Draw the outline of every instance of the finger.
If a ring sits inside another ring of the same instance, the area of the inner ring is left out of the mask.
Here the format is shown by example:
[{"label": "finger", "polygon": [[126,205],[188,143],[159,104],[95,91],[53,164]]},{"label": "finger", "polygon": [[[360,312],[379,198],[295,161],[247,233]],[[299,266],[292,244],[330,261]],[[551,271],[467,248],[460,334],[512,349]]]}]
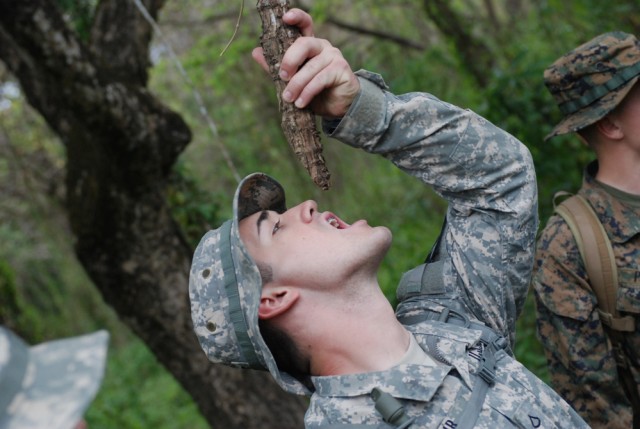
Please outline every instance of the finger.
[{"label": "finger", "polygon": [[294,102],[298,108],[306,107],[313,98],[316,95],[325,89],[324,82],[328,81],[326,74],[326,69],[330,66],[331,60],[325,56],[321,55],[314,57],[307,61],[301,69],[291,78],[286,87],[283,94],[283,100],[290,102]]},{"label": "finger", "polygon": [[289,81],[294,74],[298,73],[300,68],[304,64],[310,59],[321,54],[324,48],[332,47],[331,45],[327,40],[310,37],[300,37],[289,47],[283,56],[280,66],[279,75],[283,81]]},{"label": "finger", "polygon": [[[312,75],[313,76],[302,89],[295,101],[296,107],[301,108],[307,107],[313,103],[324,112],[334,109],[330,104],[343,101],[341,99],[344,95],[345,91],[351,92],[347,87],[353,84],[351,77],[353,74],[347,62],[346,61],[334,60]],[[335,94],[330,97],[320,97],[318,96],[326,90],[330,90]],[[316,99],[321,100],[319,103],[314,103]],[[339,87],[345,89],[338,89]]]},{"label": "finger", "polygon": [[263,54],[263,50],[261,47],[257,47],[253,49],[252,54],[253,59],[267,72],[269,72],[269,67]]},{"label": "finger", "polygon": [[313,37],[313,21],[311,16],[307,13],[300,9],[294,8],[286,12],[283,16],[283,20],[286,24],[298,27],[302,35],[306,37]]},{"label": "finger", "polygon": [[[329,43],[320,39],[308,38],[308,42],[298,46],[292,45],[292,47],[303,49],[299,53],[294,49],[292,55],[296,61],[295,66],[300,68],[291,76],[283,94],[283,100],[290,102],[298,99],[305,88],[319,73],[323,72],[336,60],[344,60],[339,50],[330,45]],[[312,91],[316,88],[312,87],[311,92],[307,91],[305,100],[299,101],[304,104],[318,92]],[[283,63],[282,72],[285,66],[283,57]],[[292,66],[292,64],[287,64],[286,67]],[[288,55],[291,48],[287,51]]]}]

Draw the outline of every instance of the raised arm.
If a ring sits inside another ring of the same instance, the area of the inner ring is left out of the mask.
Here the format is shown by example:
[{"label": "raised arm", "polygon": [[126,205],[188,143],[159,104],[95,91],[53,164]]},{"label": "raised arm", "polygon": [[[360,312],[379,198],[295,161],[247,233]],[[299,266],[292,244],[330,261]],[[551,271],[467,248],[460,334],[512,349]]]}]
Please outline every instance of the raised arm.
[{"label": "raised arm", "polygon": [[[534,169],[530,154],[525,146],[512,136],[471,111],[459,108],[426,93],[391,94],[379,75],[364,71],[353,73],[350,66],[339,51],[329,41],[312,37],[312,22],[307,13],[293,9],[282,17],[288,24],[300,25],[303,35],[287,51],[282,61],[281,72],[288,83],[282,98],[302,107],[309,105],[315,113],[324,117],[324,129],[327,134],[347,144],[384,156],[404,171],[431,186],[450,203],[447,218],[445,281],[456,287],[472,313],[478,318],[513,340],[516,318],[524,302],[531,272],[537,224],[537,193]],[[259,50],[253,53],[259,63],[264,64]]]},{"label": "raised arm", "polygon": [[526,147],[511,135],[471,111],[454,106],[426,93],[391,94],[378,74],[360,71],[361,91],[342,121],[325,121],[325,130],[333,137],[355,147],[384,156],[404,171],[431,186],[450,203],[447,215],[446,251],[448,256],[444,269],[444,281],[458,288],[461,297],[475,316],[513,340],[516,319],[523,305],[530,278],[538,219],[537,214],[537,192],[534,168],[530,154]]}]

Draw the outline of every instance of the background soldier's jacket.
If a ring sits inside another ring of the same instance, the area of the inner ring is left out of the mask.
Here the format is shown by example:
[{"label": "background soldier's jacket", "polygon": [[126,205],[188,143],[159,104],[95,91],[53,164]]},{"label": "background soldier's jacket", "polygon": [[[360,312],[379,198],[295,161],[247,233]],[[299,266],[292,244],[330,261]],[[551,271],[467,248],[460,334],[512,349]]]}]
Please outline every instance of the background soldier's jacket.
[{"label": "background soldier's jacket", "polygon": [[[497,353],[496,383],[488,392],[475,427],[482,428],[532,427],[557,428],[579,428],[587,426],[566,402],[513,358],[509,353],[515,338],[515,321],[524,303],[531,273],[536,230],[538,225],[536,180],[530,153],[519,141],[472,112],[455,107],[428,94],[414,93],[397,96],[388,92],[379,75],[360,71],[361,92],[348,113],[338,124],[325,122],[325,132],[345,143],[386,157],[401,169],[427,184],[448,201],[447,226],[443,239],[443,292],[437,296],[425,294],[399,297],[398,316],[404,316],[443,310],[439,303],[448,302],[507,338],[509,346]],[[401,401],[408,416],[416,419],[411,428],[454,427],[453,418],[467,406],[478,378],[472,375],[478,368],[477,353],[472,352],[480,339],[481,331],[427,320],[407,326],[424,350],[440,361],[436,366],[401,365],[381,372],[312,378],[315,388],[305,420],[307,427],[316,428],[342,424],[360,424],[364,427],[385,427],[369,393],[376,386]]]},{"label": "background soldier's jacket", "polygon": [[[553,385],[593,427],[613,429],[632,428],[631,406],[620,383],[611,347],[599,318],[596,298],[588,284],[589,280],[575,240],[564,220],[555,214],[549,219],[538,244],[533,283],[538,311],[538,335],[545,347]],[[585,197],[593,207],[611,241],[618,269],[619,289],[616,308],[623,314],[632,314],[636,319],[636,334],[626,335],[628,355],[635,364],[631,369],[637,384],[640,385],[640,322],[640,234],[640,198],[602,185],[594,179],[597,171],[597,162],[593,161],[585,170],[583,184],[579,194]]]}]

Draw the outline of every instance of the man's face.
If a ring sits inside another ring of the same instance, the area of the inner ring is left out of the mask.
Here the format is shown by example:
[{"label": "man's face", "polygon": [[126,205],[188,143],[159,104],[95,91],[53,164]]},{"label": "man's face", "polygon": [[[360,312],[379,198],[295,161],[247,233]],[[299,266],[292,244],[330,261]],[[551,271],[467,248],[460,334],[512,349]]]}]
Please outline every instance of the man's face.
[{"label": "man's face", "polygon": [[620,120],[624,131],[625,137],[635,150],[637,154],[640,154],[640,81],[638,81],[626,96],[622,102],[613,113],[614,117]]},{"label": "man's face", "polygon": [[349,225],[330,212],[319,212],[315,201],[307,201],[288,210],[282,214],[272,211],[258,212],[240,221],[240,236],[251,256],[256,262],[269,265],[273,271],[273,281],[278,284],[311,288],[325,288],[337,287],[358,276],[375,278],[378,267],[391,242],[391,232],[385,227],[370,227],[364,219]]}]

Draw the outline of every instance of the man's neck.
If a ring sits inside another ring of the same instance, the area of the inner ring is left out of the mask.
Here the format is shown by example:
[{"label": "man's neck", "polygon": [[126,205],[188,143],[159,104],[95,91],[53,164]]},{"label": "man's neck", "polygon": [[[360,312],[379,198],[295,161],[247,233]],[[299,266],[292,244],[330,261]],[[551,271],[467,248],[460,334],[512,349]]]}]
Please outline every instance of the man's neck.
[{"label": "man's neck", "polygon": [[598,154],[598,171],[595,177],[598,181],[627,193],[636,195],[640,195],[640,154],[635,151],[617,148],[609,150]]},{"label": "man's neck", "polygon": [[322,331],[317,331],[309,343],[309,356],[311,356],[311,371],[313,375],[340,375],[378,371],[388,369],[400,361],[408,349],[410,342],[410,334],[397,320],[391,305],[381,292],[371,299],[341,306],[318,322],[322,324]]}]

